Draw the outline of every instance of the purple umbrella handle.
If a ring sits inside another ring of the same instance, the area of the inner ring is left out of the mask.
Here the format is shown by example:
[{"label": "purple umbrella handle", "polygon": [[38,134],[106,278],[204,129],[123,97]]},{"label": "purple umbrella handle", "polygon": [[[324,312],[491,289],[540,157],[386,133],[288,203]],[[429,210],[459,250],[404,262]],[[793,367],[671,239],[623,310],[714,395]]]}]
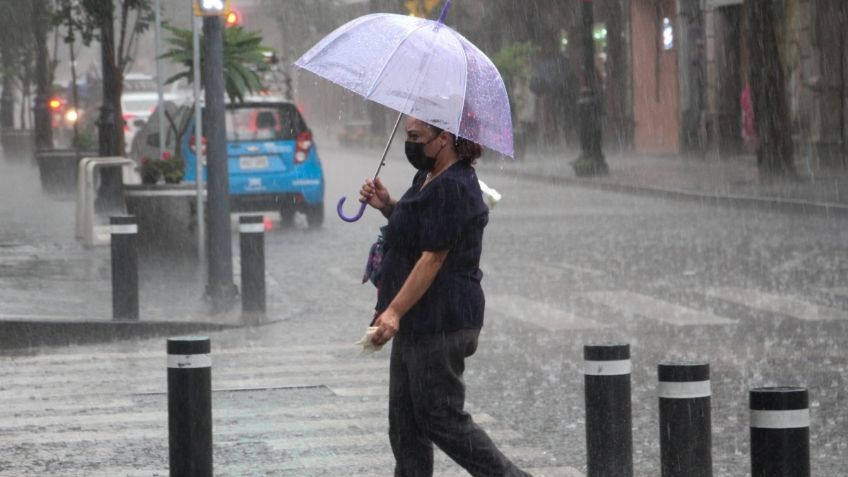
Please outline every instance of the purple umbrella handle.
[{"label": "purple umbrella handle", "polygon": [[447,14],[452,2],[452,0],[446,0],[437,22],[440,23],[444,23],[445,17],[446,19]]},{"label": "purple umbrella handle", "polygon": [[345,215],[343,210],[343,206],[346,200],[346,197],[341,197],[337,205],[337,213],[342,220],[349,223],[355,222],[359,220],[363,215],[367,205],[366,203],[362,202],[358,211],[355,215],[349,217]]}]

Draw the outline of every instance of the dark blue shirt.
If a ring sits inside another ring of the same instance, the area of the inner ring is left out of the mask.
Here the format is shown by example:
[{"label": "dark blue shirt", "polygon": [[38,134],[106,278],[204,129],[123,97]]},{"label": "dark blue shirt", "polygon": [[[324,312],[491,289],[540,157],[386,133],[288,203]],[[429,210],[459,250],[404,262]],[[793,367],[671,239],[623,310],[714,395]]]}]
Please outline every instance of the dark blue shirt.
[{"label": "dark blue shirt", "polygon": [[465,329],[478,329],[482,328],[485,300],[481,286],[482,272],[479,268],[483,231],[488,222],[488,208],[484,202],[474,168],[460,160],[444,171],[422,189],[426,176],[426,172],[417,172],[411,187],[396,204],[384,233],[385,249],[382,265],[382,273],[376,310],[380,312],[384,311],[400,290],[423,251],[449,251],[446,259],[431,285],[422,297],[400,320],[400,333],[432,333]]}]

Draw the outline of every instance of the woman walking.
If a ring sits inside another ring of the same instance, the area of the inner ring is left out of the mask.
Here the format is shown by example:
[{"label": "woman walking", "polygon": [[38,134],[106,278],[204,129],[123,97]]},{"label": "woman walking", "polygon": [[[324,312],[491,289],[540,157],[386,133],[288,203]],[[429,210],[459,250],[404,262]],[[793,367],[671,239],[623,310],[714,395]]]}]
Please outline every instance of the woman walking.
[{"label": "woman walking", "polygon": [[408,160],[417,170],[410,187],[400,199],[393,199],[379,179],[366,181],[360,192],[360,200],[379,210],[389,220],[384,235],[385,245],[376,310],[374,344],[381,345],[394,338],[390,366],[389,435],[396,462],[395,477],[433,476],[433,443],[472,475],[478,477],[529,477],[502,454],[488,436],[464,410],[465,386],[462,377],[466,361],[476,350],[483,319],[485,301],[481,285],[482,272],[479,268],[483,231],[488,221],[488,209],[483,201],[473,164],[482,154],[481,146],[414,118],[408,118],[405,123],[407,134],[405,149]]}]

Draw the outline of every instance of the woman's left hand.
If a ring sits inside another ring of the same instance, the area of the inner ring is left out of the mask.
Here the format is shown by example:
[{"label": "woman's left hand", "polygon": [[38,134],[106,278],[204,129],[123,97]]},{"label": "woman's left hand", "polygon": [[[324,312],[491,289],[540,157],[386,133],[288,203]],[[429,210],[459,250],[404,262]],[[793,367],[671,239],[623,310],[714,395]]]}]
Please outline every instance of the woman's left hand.
[{"label": "woman's left hand", "polygon": [[373,326],[378,327],[372,338],[372,343],[376,345],[384,345],[395,335],[396,335],[399,329],[400,316],[390,308],[379,315]]}]

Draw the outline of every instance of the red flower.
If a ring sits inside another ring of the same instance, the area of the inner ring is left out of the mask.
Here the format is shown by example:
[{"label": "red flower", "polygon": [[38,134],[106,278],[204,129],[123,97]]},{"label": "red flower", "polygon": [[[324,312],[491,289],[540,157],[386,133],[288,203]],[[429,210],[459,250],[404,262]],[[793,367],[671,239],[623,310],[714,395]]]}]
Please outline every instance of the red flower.
[{"label": "red flower", "polygon": [[172,155],[171,154],[169,151],[165,151],[162,155],[162,160],[166,160],[170,159]]}]

